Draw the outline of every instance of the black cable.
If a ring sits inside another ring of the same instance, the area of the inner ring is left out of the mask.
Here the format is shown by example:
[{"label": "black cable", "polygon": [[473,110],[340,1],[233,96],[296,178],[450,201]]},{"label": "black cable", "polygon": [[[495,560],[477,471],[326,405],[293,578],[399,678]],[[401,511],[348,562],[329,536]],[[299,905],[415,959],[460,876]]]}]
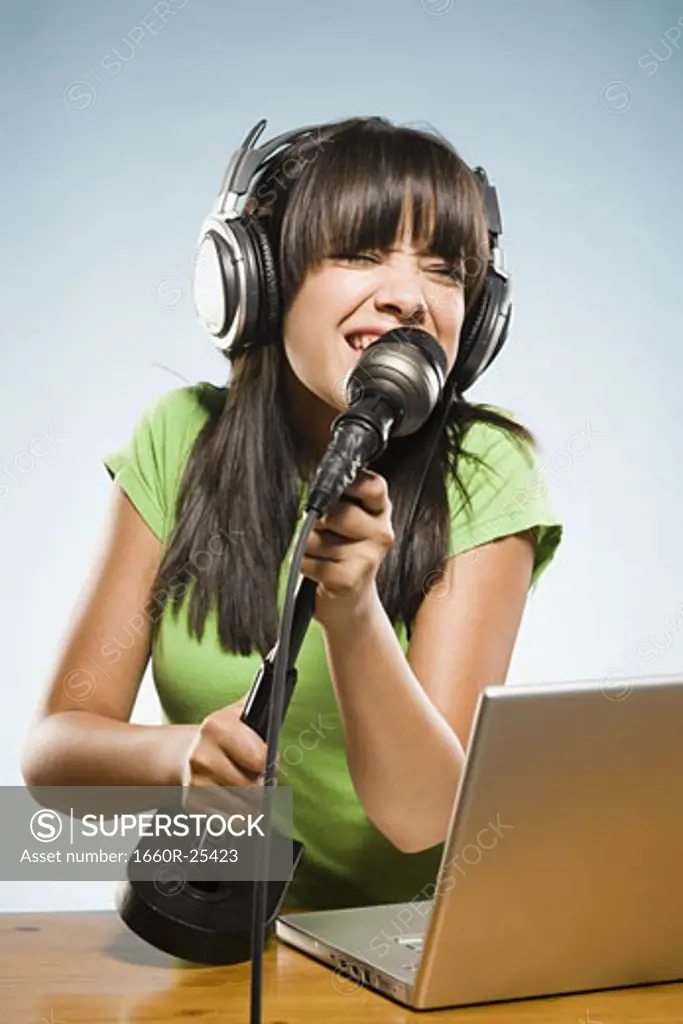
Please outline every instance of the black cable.
[{"label": "black cable", "polygon": [[313,508],[307,515],[295,546],[289,570],[275,656],[273,682],[268,711],[266,770],[264,781],[264,841],[258,850],[253,909],[250,1024],[261,1024],[262,1016],[263,966],[267,909],[268,875],[270,863],[271,809],[272,798],[270,792],[275,783],[279,735],[282,724],[291,633],[294,608],[295,589],[301,563],[310,534],[320,513]]},{"label": "black cable", "polygon": [[[252,929],[252,954],[250,1024],[262,1024],[263,964],[265,940],[271,828],[271,790],[275,784],[278,744],[284,710],[287,671],[295,598],[295,589],[300,566],[308,539],[319,513],[312,508],[307,515],[295,546],[289,570],[275,656],[272,691],[269,699],[268,714],[266,766],[264,782],[264,843],[259,847],[254,894]],[[454,399],[458,396],[457,381],[454,374],[447,382],[443,392],[444,405],[440,422],[415,496],[403,537],[407,537],[430,466],[435,454]],[[410,638],[410,627],[408,623],[408,641]],[[402,564],[400,570],[402,577],[404,568]]]}]

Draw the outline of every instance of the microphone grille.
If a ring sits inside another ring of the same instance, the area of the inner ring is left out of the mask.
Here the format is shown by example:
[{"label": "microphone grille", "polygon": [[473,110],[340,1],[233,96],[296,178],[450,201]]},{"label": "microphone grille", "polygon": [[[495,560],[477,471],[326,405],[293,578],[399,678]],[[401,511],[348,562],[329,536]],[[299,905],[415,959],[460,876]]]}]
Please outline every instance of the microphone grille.
[{"label": "microphone grille", "polygon": [[446,378],[447,362],[443,348],[431,334],[419,328],[403,327],[390,330],[368,346],[349,376],[346,388],[348,401],[351,406],[365,394],[378,393],[395,405],[399,419],[392,431],[394,437],[413,433],[425,422],[440,399]]}]

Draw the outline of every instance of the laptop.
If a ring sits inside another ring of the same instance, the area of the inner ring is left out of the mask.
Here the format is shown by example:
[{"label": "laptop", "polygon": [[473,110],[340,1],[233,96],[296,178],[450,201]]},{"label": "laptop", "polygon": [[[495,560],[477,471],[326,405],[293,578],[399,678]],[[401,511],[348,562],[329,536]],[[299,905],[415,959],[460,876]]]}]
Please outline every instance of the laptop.
[{"label": "laptop", "polygon": [[357,982],[416,1010],[440,1008],[682,980],[683,972],[683,675],[485,687],[478,700],[473,730],[437,877],[408,903],[279,915],[275,927],[280,940],[334,969],[345,986]]}]

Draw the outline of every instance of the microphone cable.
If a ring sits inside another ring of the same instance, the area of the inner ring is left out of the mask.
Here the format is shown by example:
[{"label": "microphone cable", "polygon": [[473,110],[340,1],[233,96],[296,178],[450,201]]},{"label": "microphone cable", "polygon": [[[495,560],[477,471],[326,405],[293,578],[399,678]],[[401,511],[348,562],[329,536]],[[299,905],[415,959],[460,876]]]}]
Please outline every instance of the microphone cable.
[{"label": "microphone cable", "polygon": [[253,906],[250,1012],[250,1024],[262,1024],[263,967],[267,908],[268,876],[270,857],[270,839],[271,791],[276,780],[277,751],[284,710],[285,689],[295,598],[295,589],[298,579],[300,566],[310,534],[320,514],[316,509],[311,509],[305,516],[304,522],[294,549],[289,570],[275,656],[272,688],[268,708],[266,770],[264,780],[264,843],[258,848],[257,865]]},{"label": "microphone cable", "polygon": [[[320,466],[308,500],[309,508],[302,513],[304,521],[294,549],[288,575],[275,655],[272,689],[269,696],[268,711],[266,769],[264,780],[264,842],[258,851],[252,922],[252,959],[250,1005],[250,1024],[262,1024],[263,964],[267,910],[268,874],[270,858],[270,837],[271,792],[276,780],[277,752],[284,711],[287,671],[295,601],[295,589],[304,552],[315,522],[344,489],[347,484],[347,477],[354,478],[358,468],[369,454],[371,462],[385,445],[377,442],[387,408],[382,409],[381,404],[375,406],[374,414],[380,418],[373,428],[366,423],[353,432],[341,463],[337,460],[335,469],[330,477],[330,466],[324,461],[327,472]],[[446,422],[456,381],[442,381],[435,385],[441,398],[446,393],[442,414],[441,429]],[[441,432],[436,434],[409,517],[414,517],[420,492],[423,488],[429,466],[436,452]],[[425,337],[426,332],[410,328],[403,332],[399,329],[388,333],[393,342]],[[437,359],[445,363],[445,359],[435,340],[427,335],[427,346],[432,346]],[[429,389],[423,387],[421,402],[429,401]],[[416,404],[409,390],[403,402]],[[386,341],[385,334],[375,345]],[[392,431],[387,420],[387,435]],[[362,356],[358,368],[364,363]]]}]

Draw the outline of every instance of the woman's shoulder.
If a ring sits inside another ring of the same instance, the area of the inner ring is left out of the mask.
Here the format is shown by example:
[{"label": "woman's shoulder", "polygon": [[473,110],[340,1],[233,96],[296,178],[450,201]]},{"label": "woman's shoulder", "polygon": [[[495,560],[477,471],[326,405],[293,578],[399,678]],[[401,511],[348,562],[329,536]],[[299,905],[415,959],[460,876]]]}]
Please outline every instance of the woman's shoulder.
[{"label": "woman's shoulder", "polygon": [[118,447],[103,456],[103,462],[111,478],[124,489],[158,537],[165,538],[169,530],[176,496],[187,460],[196,438],[209,417],[219,414],[227,390],[205,381],[176,388],[162,394],[148,404],[139,415],[128,436]]},{"label": "woman's shoulder", "polygon": [[219,413],[225,401],[228,388],[219,386],[207,381],[200,381],[193,384],[175,388],[162,394],[150,404],[144,415],[152,425],[156,425],[160,428],[180,430],[184,432],[191,425],[201,426],[210,415]]},{"label": "woman's shoulder", "polygon": [[[552,558],[563,534],[562,523],[555,513],[543,462],[543,451],[530,441],[499,424],[478,420],[470,424],[463,436],[457,465],[458,487],[453,480],[448,482],[452,506],[452,534],[448,554],[453,555],[503,536],[535,528],[538,533],[532,584],[537,581],[542,571]],[[511,410],[487,404],[486,409],[494,411],[521,426],[525,426]]]},{"label": "woman's shoulder", "polygon": [[[508,478],[513,475],[535,472],[538,468],[538,455],[535,435],[530,431],[532,441],[500,423],[490,422],[484,419],[475,419],[467,425],[460,439],[458,462],[459,475],[480,483],[500,481],[500,477]],[[497,405],[481,404],[477,408],[497,414],[522,428],[526,426],[512,410]]]},{"label": "woman's shoulder", "polygon": [[160,454],[170,474],[175,477],[180,474],[199,434],[209,419],[216,421],[225,403],[227,389],[206,381],[200,381],[193,384],[175,388],[161,395],[147,409],[144,417],[154,446]]},{"label": "woman's shoulder", "polygon": [[[495,485],[501,476],[509,478],[511,469],[519,470],[523,463],[532,469],[534,462],[534,449],[528,442],[500,424],[479,418],[473,418],[460,428],[456,465],[457,481],[469,491],[473,489],[487,489]],[[479,404],[476,409],[497,414],[519,424],[518,418],[509,409],[489,404]],[[453,476],[449,473],[449,485],[455,483]]]}]

